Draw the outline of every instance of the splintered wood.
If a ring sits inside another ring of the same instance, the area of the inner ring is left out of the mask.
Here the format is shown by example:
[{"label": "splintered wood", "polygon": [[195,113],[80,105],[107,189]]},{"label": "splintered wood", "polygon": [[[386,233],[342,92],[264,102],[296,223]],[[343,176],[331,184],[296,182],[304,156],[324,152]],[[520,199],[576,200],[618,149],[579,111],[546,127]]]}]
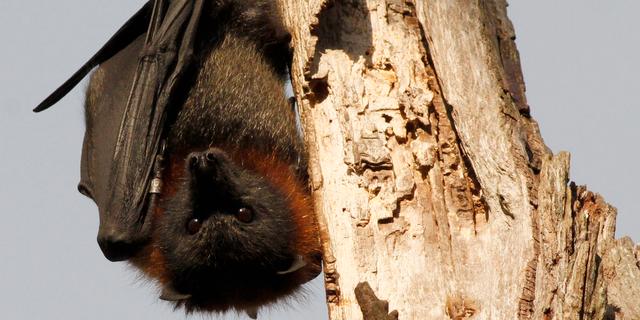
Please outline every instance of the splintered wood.
[{"label": "splintered wood", "polygon": [[498,0],[477,2],[459,1],[348,0],[344,1],[279,0],[291,33],[294,53],[291,70],[293,86],[302,111],[302,121],[310,159],[310,174],[315,204],[323,235],[326,292],[331,319],[390,319],[573,319],[613,317],[638,318],[640,300],[637,255],[632,243],[614,241],[615,209],[587,190],[569,183],[569,154],[563,153],[553,156],[544,144],[535,121],[529,115],[512,25],[506,16],[506,1]]}]

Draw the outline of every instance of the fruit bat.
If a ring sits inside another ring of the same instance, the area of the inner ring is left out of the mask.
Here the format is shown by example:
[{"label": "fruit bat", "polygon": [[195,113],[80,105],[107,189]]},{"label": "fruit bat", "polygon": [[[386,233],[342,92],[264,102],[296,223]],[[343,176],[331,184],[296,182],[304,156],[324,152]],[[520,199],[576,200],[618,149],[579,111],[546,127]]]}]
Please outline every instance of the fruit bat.
[{"label": "fruit bat", "polygon": [[274,1],[224,0],[165,1],[155,0],[147,3],[74,75],[34,110],[41,111],[53,105],[95,67],[86,95],[85,110],[86,131],[83,144],[79,190],[97,204],[100,215],[98,242],[106,257],[111,261],[128,260],[160,285],[162,298],[192,311],[244,310],[253,316],[258,307],[289,295],[320,272],[320,249],[317,226],[307,186],[305,150],[297,131],[295,115],[284,95],[284,81],[289,60],[288,33],[282,27]]}]

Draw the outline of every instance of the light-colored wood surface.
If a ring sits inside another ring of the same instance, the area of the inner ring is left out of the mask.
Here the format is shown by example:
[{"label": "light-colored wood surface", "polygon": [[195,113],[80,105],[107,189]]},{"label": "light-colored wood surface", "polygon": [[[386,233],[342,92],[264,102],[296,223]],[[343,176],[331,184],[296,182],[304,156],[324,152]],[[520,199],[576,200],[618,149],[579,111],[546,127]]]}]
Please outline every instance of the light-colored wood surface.
[{"label": "light-colored wood surface", "polygon": [[[310,156],[310,173],[316,207],[323,233],[327,296],[331,319],[381,319],[600,319],[606,315],[626,319],[640,319],[640,273],[637,248],[628,240],[613,240],[616,211],[599,196],[569,182],[569,154],[552,155],[542,140],[535,120],[530,117],[512,27],[506,15],[506,1],[426,0],[422,1],[374,0],[329,1],[315,0],[280,0],[293,40],[292,83],[301,109],[303,126]],[[388,311],[362,302],[363,297],[388,301]],[[375,296],[357,284],[366,282]]]}]

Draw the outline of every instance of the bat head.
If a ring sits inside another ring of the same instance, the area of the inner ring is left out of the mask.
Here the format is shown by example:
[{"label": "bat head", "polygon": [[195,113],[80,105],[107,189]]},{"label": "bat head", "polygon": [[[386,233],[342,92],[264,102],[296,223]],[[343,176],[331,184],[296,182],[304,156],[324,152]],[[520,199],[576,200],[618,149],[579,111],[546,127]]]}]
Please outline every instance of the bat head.
[{"label": "bat head", "polygon": [[320,272],[320,255],[315,234],[312,209],[306,195],[290,166],[279,162],[273,157],[245,151],[226,152],[215,147],[199,152],[192,152],[185,156],[174,157],[168,172],[170,184],[165,185],[166,194],[161,201],[160,209],[154,218],[156,227],[154,259],[144,259],[157,265],[145,267],[153,268],[163,283],[162,298],[184,306],[189,310],[224,311],[230,307],[245,309],[259,306],[291,293]]}]

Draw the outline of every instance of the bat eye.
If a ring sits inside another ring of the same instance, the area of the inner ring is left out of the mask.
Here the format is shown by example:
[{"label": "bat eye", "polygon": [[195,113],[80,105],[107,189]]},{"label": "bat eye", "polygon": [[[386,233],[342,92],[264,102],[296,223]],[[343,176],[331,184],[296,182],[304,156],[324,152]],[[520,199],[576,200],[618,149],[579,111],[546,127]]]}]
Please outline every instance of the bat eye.
[{"label": "bat eye", "polygon": [[236,218],[240,221],[244,223],[248,223],[252,222],[254,217],[253,212],[251,209],[244,207],[242,208],[241,208],[237,211]]},{"label": "bat eye", "polygon": [[190,235],[195,235],[200,229],[202,225],[202,223],[199,219],[195,218],[192,218],[187,224],[187,230]]}]

